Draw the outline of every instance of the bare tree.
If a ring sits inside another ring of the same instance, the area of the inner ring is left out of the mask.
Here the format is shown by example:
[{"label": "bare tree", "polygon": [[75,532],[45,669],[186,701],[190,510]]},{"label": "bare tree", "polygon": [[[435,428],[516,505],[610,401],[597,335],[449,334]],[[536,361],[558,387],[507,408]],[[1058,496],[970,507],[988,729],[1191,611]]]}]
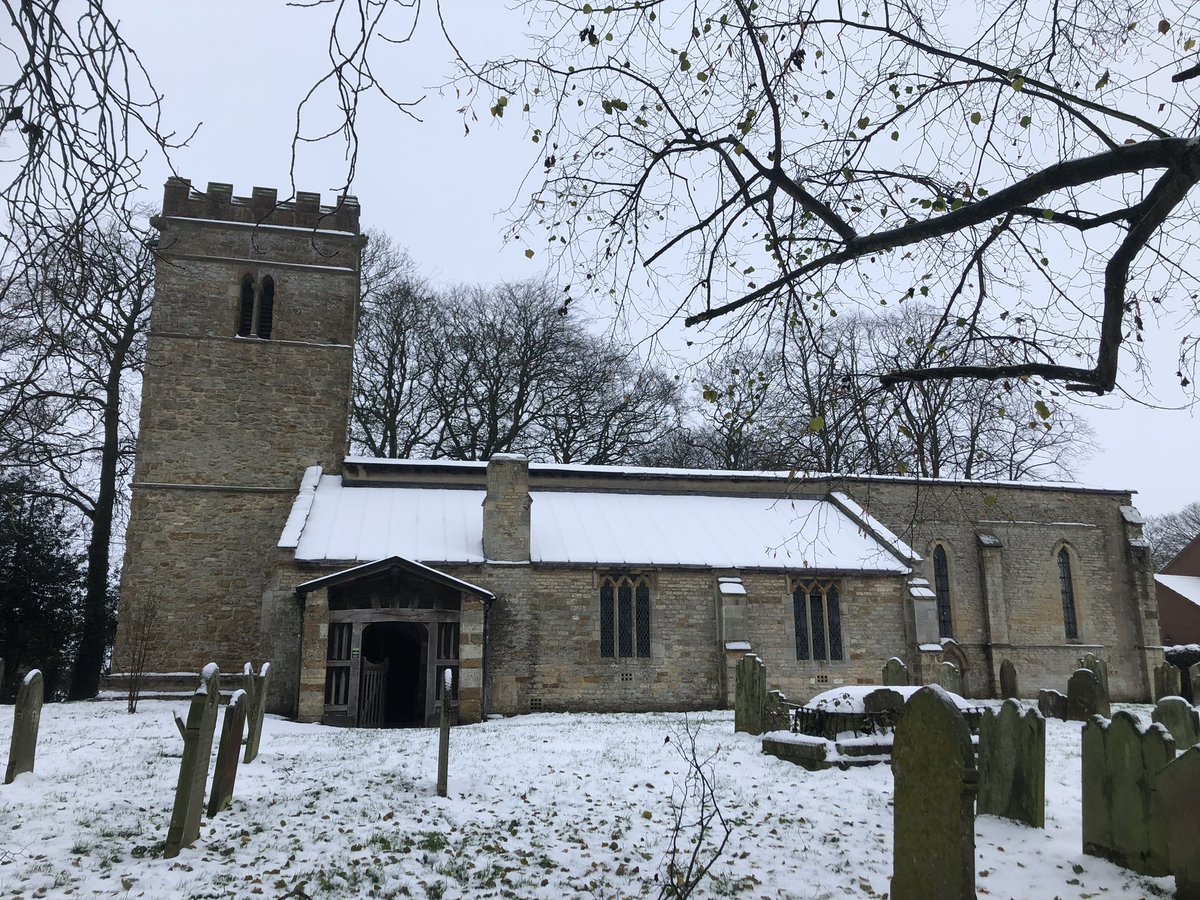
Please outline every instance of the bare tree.
[{"label": "bare tree", "polygon": [[[539,41],[528,55],[462,63],[461,90],[472,93],[463,114],[518,120],[531,130],[544,179],[514,224],[512,239],[561,246],[571,283],[627,297],[650,276],[692,326],[729,317],[816,324],[844,299],[871,306],[926,296],[942,311],[930,342],[884,379],[887,384],[954,377],[1009,379],[1034,376],[1100,395],[1115,388],[1122,348],[1135,348],[1145,318],[1161,307],[1194,317],[1199,291],[1190,255],[1193,189],[1200,177],[1196,107],[1179,84],[1197,75],[1197,13],[1191,5],[1141,6],[985,2],[969,16],[945,17],[941,6],[921,0],[885,0],[866,9],[829,0],[658,0],[608,5],[532,0],[523,4]],[[1197,343],[1193,336],[1182,343],[1178,378],[1187,385]],[[945,347],[962,348],[943,361]]]},{"label": "bare tree", "polygon": [[116,649],[126,676],[125,683],[128,713],[136,713],[140,698],[149,655],[154,643],[159,637],[160,596],[157,590],[152,590],[139,596],[136,602],[124,604],[121,610],[122,632],[120,644]]},{"label": "bare tree", "polygon": [[153,291],[153,260],[145,238],[132,221],[123,218],[80,235],[69,255],[60,243],[51,243],[43,253],[24,258],[0,299],[0,322],[21,335],[0,361],[0,459],[37,476],[40,492],[72,505],[87,527],[87,569],[82,631],[72,673],[70,698],[94,696],[113,624],[113,600],[110,585],[112,541],[122,488],[132,461],[136,422],[137,388]]},{"label": "bare tree", "polygon": [[1151,550],[1156,569],[1160,570],[1168,563],[1190,542],[1200,536],[1200,502],[1191,502],[1177,512],[1147,517],[1144,533],[1151,546]]}]

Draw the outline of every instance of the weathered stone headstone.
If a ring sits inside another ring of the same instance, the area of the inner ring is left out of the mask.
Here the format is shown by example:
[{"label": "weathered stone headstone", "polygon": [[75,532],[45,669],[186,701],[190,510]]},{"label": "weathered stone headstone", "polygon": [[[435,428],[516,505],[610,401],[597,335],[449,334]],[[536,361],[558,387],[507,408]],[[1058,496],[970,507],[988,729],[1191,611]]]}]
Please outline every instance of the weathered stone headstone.
[{"label": "weathered stone headstone", "polygon": [[1184,900],[1200,900],[1200,806],[1195,799],[1200,793],[1200,747],[1191,747],[1163,768],[1156,776],[1157,790],[1166,824],[1169,862],[1176,886],[1175,897]]},{"label": "weathered stone headstone", "polygon": [[441,699],[439,738],[439,748],[437,782],[436,790],[439,797],[446,797],[448,792],[448,764],[451,697],[453,684],[451,669],[447,667],[444,672]]},{"label": "weathered stone headstone", "polygon": [[913,900],[974,898],[975,853],[974,804],[978,780],[970,734],[965,719],[942,687],[930,685],[912,694],[896,731],[892,761],[894,777],[894,855],[890,897],[894,900]]},{"label": "weathered stone headstone", "polygon": [[184,749],[164,854],[165,859],[177,856],[182,848],[191,846],[198,837],[218,708],[220,699],[219,688],[220,678],[218,666],[212,662],[203,669],[200,685],[192,697],[184,730]]},{"label": "weathered stone headstone", "polygon": [[254,675],[252,664],[246,663],[243,670],[243,688],[247,694],[245,713],[247,729],[245,752],[243,762],[250,763],[258,756],[265,713],[266,700],[271,671],[270,663],[266,662],[262,665],[259,675]]},{"label": "weathered stone headstone", "polygon": [[1023,709],[1016,699],[1004,701],[999,711],[987,710],[981,719],[979,737],[979,780],[978,813],[1005,817],[1036,827],[1044,827],[1045,815],[1045,719],[1035,709]]},{"label": "weathered stone headstone", "polygon": [[1058,691],[1047,689],[1040,689],[1038,699],[1038,708],[1043,717],[1067,720],[1067,697]]},{"label": "weathered stone headstone", "polygon": [[247,696],[245,690],[237,690],[232,695],[226,707],[222,723],[221,735],[208,803],[207,814],[210,819],[229,806],[233,795],[241,749],[241,741],[246,718]]},{"label": "weathered stone headstone", "polygon": [[1181,680],[1179,668],[1165,661],[1161,666],[1155,668],[1154,672],[1155,690],[1155,702],[1168,696],[1181,696]]},{"label": "weathered stone headstone", "polygon": [[764,733],[767,701],[767,686],[765,665],[757,655],[747,654],[738,663],[736,669],[735,708],[735,732],[745,732],[756,735]]},{"label": "weathered stone headstone", "polygon": [[1082,808],[1084,853],[1103,858],[1146,875],[1159,876],[1169,874],[1166,824],[1156,786],[1157,773],[1175,757],[1175,742],[1162,726],[1155,724],[1143,727],[1135,716],[1120,710],[1109,720],[1099,717],[1091,718],[1082,729]]},{"label": "weathered stone headstone", "polygon": [[1004,659],[1001,664],[999,672],[1000,692],[1001,699],[1015,699],[1019,697],[1019,690],[1017,672],[1014,664],[1009,659]]},{"label": "weathered stone headstone", "polygon": [[904,697],[900,692],[886,688],[881,688],[870,692],[863,697],[864,711],[868,713],[889,712],[897,715],[902,712],[906,702]]},{"label": "weathered stone headstone", "polygon": [[10,745],[9,757],[4,781],[5,785],[13,782],[17,775],[33,771],[44,695],[43,675],[39,669],[33,669],[26,675],[18,689]]},{"label": "weathered stone headstone", "polygon": [[1106,661],[1095,656],[1095,653],[1087,652],[1078,662],[1077,668],[1084,668],[1092,670],[1096,675],[1100,682],[1106,697],[1110,697],[1108,665]]},{"label": "weathered stone headstone", "polygon": [[1200,711],[1181,697],[1165,697],[1157,703],[1152,715],[1153,722],[1163,725],[1175,740],[1176,747],[1186,749],[1200,741]]},{"label": "weathered stone headstone", "polygon": [[1193,705],[1200,700],[1200,661],[1190,666],[1188,670],[1188,677],[1192,694],[1192,699]]},{"label": "weathered stone headstone", "polygon": [[937,683],[948,691],[963,697],[963,680],[959,669],[952,662],[944,661],[939,665]]},{"label": "weathered stone headstone", "polygon": [[882,673],[882,684],[886,686],[906,686],[910,684],[908,668],[904,662],[897,657],[892,657],[885,663]]},{"label": "weathered stone headstone", "polygon": [[1080,668],[1073,673],[1068,682],[1066,718],[1075,721],[1086,721],[1093,715],[1109,716],[1110,712],[1109,702],[1100,679],[1092,669]]}]

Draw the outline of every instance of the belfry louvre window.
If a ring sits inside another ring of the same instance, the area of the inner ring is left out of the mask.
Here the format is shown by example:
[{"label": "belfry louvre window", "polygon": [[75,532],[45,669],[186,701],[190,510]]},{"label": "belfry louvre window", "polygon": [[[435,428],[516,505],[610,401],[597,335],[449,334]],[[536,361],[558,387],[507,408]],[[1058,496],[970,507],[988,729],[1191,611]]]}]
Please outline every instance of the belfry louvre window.
[{"label": "belfry louvre window", "polygon": [[600,645],[601,657],[609,658],[626,657],[651,657],[650,626],[651,610],[649,578],[645,575],[627,574],[602,575],[599,592],[600,608]]},{"label": "belfry louvre window", "polygon": [[946,552],[943,546],[939,544],[935,547],[933,556],[934,566],[934,581],[939,632],[940,638],[953,638],[953,633],[948,572],[948,564]]},{"label": "belfry louvre window", "polygon": [[825,581],[807,581],[794,584],[792,596],[793,602],[796,654],[797,660],[839,661],[844,659],[838,583]]},{"label": "belfry louvre window", "polygon": [[275,290],[273,278],[269,275],[265,276],[257,283],[252,275],[246,274],[241,280],[238,315],[237,335],[241,337],[255,336],[265,340],[270,338],[273,324],[273,310]]},{"label": "belfry louvre window", "polygon": [[1068,640],[1074,640],[1078,638],[1078,633],[1075,600],[1069,552],[1063,547],[1057,554],[1057,558],[1063,614],[1065,635]]}]

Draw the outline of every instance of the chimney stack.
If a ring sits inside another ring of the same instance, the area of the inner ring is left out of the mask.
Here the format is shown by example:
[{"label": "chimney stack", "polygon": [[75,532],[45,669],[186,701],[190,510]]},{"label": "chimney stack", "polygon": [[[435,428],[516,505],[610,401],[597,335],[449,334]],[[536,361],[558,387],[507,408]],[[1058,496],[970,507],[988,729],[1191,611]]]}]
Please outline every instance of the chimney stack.
[{"label": "chimney stack", "polygon": [[530,512],[529,475],[528,458],[518,454],[496,454],[489,459],[487,466],[487,490],[483,505],[483,548],[485,558],[492,561],[513,562],[528,562],[530,558]]}]

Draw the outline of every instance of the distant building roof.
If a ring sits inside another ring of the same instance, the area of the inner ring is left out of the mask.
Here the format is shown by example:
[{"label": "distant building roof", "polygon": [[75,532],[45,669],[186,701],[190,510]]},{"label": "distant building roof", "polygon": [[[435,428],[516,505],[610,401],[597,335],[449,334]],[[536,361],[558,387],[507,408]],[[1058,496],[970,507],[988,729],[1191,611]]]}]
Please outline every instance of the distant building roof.
[{"label": "distant building roof", "polygon": [[[798,569],[908,574],[911,551],[873,520],[857,523],[836,503],[826,499],[776,499],[766,496],[717,496],[626,491],[531,490],[531,562],[588,565]],[[340,475],[320,475],[310,468],[278,545],[292,549],[298,561],[367,562],[395,556],[431,563],[485,563],[482,532],[484,491],[474,487],[419,487],[408,485],[346,485]]]},{"label": "distant building roof", "polygon": [[1200,576],[1173,575],[1155,574],[1155,581],[1195,605],[1200,606]]}]

